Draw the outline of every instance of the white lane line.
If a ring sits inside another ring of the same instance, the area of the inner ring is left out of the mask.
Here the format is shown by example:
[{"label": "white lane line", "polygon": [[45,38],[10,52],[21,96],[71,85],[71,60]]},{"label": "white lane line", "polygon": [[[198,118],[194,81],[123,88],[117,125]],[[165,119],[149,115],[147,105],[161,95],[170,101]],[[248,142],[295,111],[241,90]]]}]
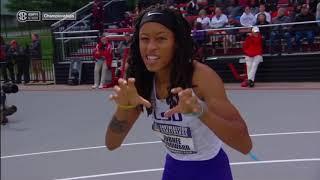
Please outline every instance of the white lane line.
[{"label": "white lane line", "polygon": [[74,151],[87,150],[103,148],[106,146],[94,146],[96,147],[92,147],[78,148],[71,149],[59,150],[47,151],[43,152],[31,153],[21,154],[5,156],[1,156],[1,159],[4,159],[17,157],[32,156],[37,155],[50,154],[54,153],[67,152]]},{"label": "white lane line", "polygon": [[306,159],[294,159],[278,160],[273,160],[257,161],[241,162],[237,162],[231,163],[229,164],[235,166],[240,165],[246,165],[263,164],[267,164],[280,163],[284,163],[301,162],[309,162],[320,161],[320,158],[310,158]]},{"label": "white lane line", "polygon": [[[1,159],[4,159],[18,157],[30,156],[39,155],[48,154],[64,152],[76,151],[87,150],[97,149],[106,148],[106,146],[96,146],[92,147],[76,148],[71,149],[59,150],[48,151],[42,152],[32,153],[20,154],[16,155],[2,156]],[[134,143],[122,144],[122,146],[128,146],[139,145],[154,144],[162,142],[160,141],[153,141],[149,142],[142,142]]]},{"label": "white lane line", "polygon": [[[75,148],[71,149],[57,150],[41,152],[31,153],[21,154],[5,156],[1,156],[1,159],[13,158],[18,157],[32,156],[39,155],[56,153],[65,152],[77,151],[86,150],[98,149],[105,148],[105,146],[92,146],[94,147]],[[298,132],[293,132],[277,133],[273,133],[257,134],[253,134],[249,136],[253,137],[274,136],[286,135],[290,135],[315,134],[320,134],[320,131],[302,131]],[[128,146],[141,145],[154,144],[161,143],[161,141],[152,141],[148,142],[144,142],[130,143],[124,144],[121,146]]]},{"label": "white lane line", "polygon": [[[72,177],[68,178],[54,179],[57,180],[74,180],[85,179],[94,178],[111,176],[122,175],[130,174],[143,173],[150,172],[163,171],[163,168],[159,168],[155,169],[147,169],[143,170],[127,171],[118,172],[101,174],[92,175],[84,176]],[[320,161],[320,158],[312,158],[310,159],[295,159],[277,160],[259,161],[240,162],[238,162],[230,163],[231,166],[245,165],[264,164],[284,163],[305,162],[311,162]]]},{"label": "white lane line", "polygon": [[103,177],[110,176],[123,175],[128,174],[143,173],[150,172],[163,171],[163,168],[158,168],[156,169],[149,169],[141,170],[131,171],[127,171],[111,173],[101,174],[85,176],[73,177],[69,178],[55,179],[56,180],[72,180],[85,179],[92,178]]},{"label": "white lane line", "polygon": [[300,132],[291,132],[277,133],[273,133],[257,134],[253,134],[249,136],[254,137],[268,136],[272,136],[287,135],[291,135],[306,134],[319,134],[320,132],[320,131],[302,131]]},{"label": "white lane line", "polygon": [[139,145],[154,144],[160,143],[163,141],[153,141],[149,142],[144,142],[132,143],[122,144],[122,146],[128,146]]}]

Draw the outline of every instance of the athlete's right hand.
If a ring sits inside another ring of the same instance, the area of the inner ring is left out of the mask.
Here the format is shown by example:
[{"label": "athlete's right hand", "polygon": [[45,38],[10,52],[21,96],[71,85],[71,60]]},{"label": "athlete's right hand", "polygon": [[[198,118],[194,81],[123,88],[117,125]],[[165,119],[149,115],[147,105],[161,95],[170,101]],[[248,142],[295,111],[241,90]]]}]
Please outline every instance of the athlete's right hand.
[{"label": "athlete's right hand", "polygon": [[139,95],[136,88],[134,84],[135,83],[135,79],[133,78],[129,78],[127,82],[125,79],[120,78],[118,81],[118,85],[114,86],[114,94],[112,94],[110,95],[110,99],[115,101],[118,105],[125,106],[135,106],[142,105],[146,107],[146,108],[150,108],[151,107],[151,103],[150,102]]}]

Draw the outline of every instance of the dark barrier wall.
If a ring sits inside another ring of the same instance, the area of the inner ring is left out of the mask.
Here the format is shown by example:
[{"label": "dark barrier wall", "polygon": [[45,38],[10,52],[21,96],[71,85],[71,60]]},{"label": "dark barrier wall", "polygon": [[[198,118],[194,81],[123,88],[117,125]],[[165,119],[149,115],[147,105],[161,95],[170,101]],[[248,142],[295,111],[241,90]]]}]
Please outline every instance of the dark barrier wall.
[{"label": "dark barrier wall", "polygon": [[[261,82],[302,82],[306,81],[311,82],[320,82],[320,64],[319,55],[293,55],[291,56],[268,56],[264,57],[264,62],[259,65],[258,70],[256,76],[256,81]],[[237,70],[238,70],[239,74],[243,73],[244,68],[244,64],[239,64],[239,58],[230,58],[228,59],[207,61],[206,63],[218,73],[222,78],[226,82],[240,82],[234,78],[230,69],[228,66],[228,63],[233,63]]]},{"label": "dark barrier wall", "polygon": [[[290,56],[270,56],[264,57],[264,62],[259,65],[258,71],[256,75],[256,81],[259,82],[320,82],[320,60],[319,55],[294,55]],[[209,66],[215,70],[226,83],[235,82],[241,82],[235,79],[227,63],[233,63],[239,74],[243,73],[244,65],[239,63],[239,58],[225,58],[223,59],[211,60],[206,62]],[[56,84],[67,84],[69,66],[68,62],[63,64],[55,64]],[[93,84],[93,77],[94,63],[84,63],[82,70],[82,78],[81,80],[82,84]]]}]

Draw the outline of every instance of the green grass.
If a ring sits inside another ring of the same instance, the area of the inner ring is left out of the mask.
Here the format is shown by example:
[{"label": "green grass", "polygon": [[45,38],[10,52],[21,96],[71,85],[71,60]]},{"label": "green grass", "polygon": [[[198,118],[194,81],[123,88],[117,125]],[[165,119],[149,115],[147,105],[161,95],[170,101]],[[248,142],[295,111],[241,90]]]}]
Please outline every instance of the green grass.
[{"label": "green grass", "polygon": [[[51,33],[49,32],[42,32],[38,35],[40,35],[41,42],[42,52],[43,59],[51,59],[52,61],[53,55],[53,47]],[[26,44],[29,44],[30,46],[32,39],[31,41],[31,37],[28,35],[24,35],[26,36],[18,36],[12,37],[8,37],[4,40],[8,43],[10,43],[11,40],[16,40],[18,43],[20,45],[24,47],[25,47]]]},{"label": "green grass", "polygon": [[[44,69],[51,69],[53,64],[53,46],[52,41],[51,32],[43,32],[39,33],[41,41],[42,55],[42,57],[45,62],[44,64],[43,62]],[[9,44],[11,40],[15,40],[17,41],[19,45],[24,47],[28,44],[30,45],[32,41],[30,36],[28,35],[23,35],[25,36],[21,36],[9,37],[5,38],[5,41]]]}]

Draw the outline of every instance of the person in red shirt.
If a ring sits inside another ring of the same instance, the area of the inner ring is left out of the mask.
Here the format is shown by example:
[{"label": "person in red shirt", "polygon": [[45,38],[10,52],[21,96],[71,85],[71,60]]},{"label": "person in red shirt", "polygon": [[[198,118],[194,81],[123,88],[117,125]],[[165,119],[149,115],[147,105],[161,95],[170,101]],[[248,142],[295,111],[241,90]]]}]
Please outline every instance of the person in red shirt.
[{"label": "person in red shirt", "polygon": [[255,27],[252,28],[252,33],[246,38],[244,43],[243,46],[243,50],[245,54],[245,60],[247,68],[247,70],[248,80],[245,80],[242,84],[243,87],[247,87],[249,84],[249,87],[254,87],[255,76],[259,63],[263,61],[262,52],[263,52],[262,37],[260,33],[259,28],[255,26]]},{"label": "person in red shirt", "polygon": [[102,37],[96,46],[93,52],[93,56],[95,61],[94,76],[94,86],[93,84],[92,88],[98,88],[99,86],[99,89],[103,88],[106,80],[107,73],[107,69],[111,69],[112,59],[112,48],[111,43],[109,43],[106,37]]}]

